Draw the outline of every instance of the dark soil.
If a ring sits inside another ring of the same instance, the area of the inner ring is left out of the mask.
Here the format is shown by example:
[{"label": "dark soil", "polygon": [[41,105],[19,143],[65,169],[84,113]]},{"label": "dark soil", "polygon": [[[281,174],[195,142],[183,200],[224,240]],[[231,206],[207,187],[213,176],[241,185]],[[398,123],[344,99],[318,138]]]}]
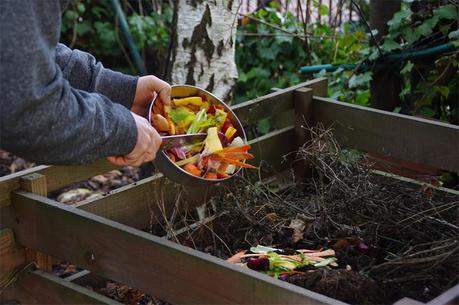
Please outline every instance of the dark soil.
[{"label": "dark soil", "polygon": [[337,270],[318,269],[316,270],[310,270],[304,275],[292,275],[285,281],[302,287],[351,304],[355,303],[372,305],[375,304],[381,304],[385,301],[384,291],[375,284],[371,279],[352,270],[341,269]]}]

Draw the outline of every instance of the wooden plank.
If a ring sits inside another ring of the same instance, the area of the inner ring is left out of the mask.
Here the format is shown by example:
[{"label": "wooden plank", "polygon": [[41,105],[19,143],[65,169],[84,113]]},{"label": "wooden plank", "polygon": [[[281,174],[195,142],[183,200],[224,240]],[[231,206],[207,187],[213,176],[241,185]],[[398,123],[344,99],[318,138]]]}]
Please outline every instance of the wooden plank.
[{"label": "wooden plank", "polygon": [[439,296],[427,303],[426,305],[454,305],[458,304],[459,298],[459,283]]},{"label": "wooden plank", "polygon": [[[157,203],[156,199],[160,196],[157,185],[162,185],[166,182],[162,174],[158,174],[117,189],[108,193],[102,197],[84,201],[75,205],[75,207],[138,229],[143,229],[147,228],[150,222],[157,223],[152,217],[152,213],[157,215],[160,213],[157,207]],[[162,190],[165,194],[170,196],[165,197],[165,201],[172,201],[172,196],[175,196],[170,182],[166,190]]]},{"label": "wooden plank", "polygon": [[25,271],[19,275],[18,279],[2,293],[0,300],[6,303],[13,300],[18,301],[23,304],[105,304],[120,305],[122,304],[106,297],[88,289],[41,271]]},{"label": "wooden plank", "polygon": [[65,281],[68,281],[76,284],[80,286],[87,287],[98,288],[102,288],[106,287],[107,281],[111,281],[107,279],[105,279],[93,273],[88,270],[83,270],[81,271],[68,277],[64,278]]},{"label": "wooden plank", "polygon": [[74,282],[78,280],[86,277],[90,275],[91,273],[91,272],[87,270],[83,270],[81,271],[80,271],[64,278],[65,281]]},{"label": "wooden plank", "polygon": [[0,287],[5,287],[12,277],[15,271],[25,264],[26,260],[25,252],[24,248],[20,247],[15,243],[13,233],[11,229],[6,228],[0,230]]},{"label": "wooden plank", "polygon": [[[312,102],[313,90],[309,88],[300,88],[295,91],[294,99],[295,111],[295,136],[294,138],[295,142],[295,146],[297,150],[308,140],[308,134],[305,129],[305,127],[312,126],[313,100]],[[300,183],[305,182],[306,172],[306,165],[304,160],[298,160],[294,162],[294,166],[295,182]]]},{"label": "wooden plank", "polygon": [[366,151],[378,153],[417,163],[429,165],[441,169],[459,172],[459,126],[384,111],[370,108],[362,107],[325,98],[314,97],[313,115],[315,122],[320,122],[327,126],[333,126],[335,136],[340,143],[349,147],[354,147]]},{"label": "wooden plank", "polygon": [[320,78],[302,83],[301,84],[277,91],[261,97],[233,106],[232,109],[236,114],[244,127],[258,121],[263,118],[272,116],[272,115],[284,112],[294,108],[293,101],[294,90],[305,87],[312,88],[315,92],[314,94],[319,96],[324,94],[324,88],[326,88],[327,80],[324,78]]},{"label": "wooden plank", "polygon": [[395,305],[424,305],[424,303],[418,301],[410,298],[403,298],[392,304]]},{"label": "wooden plank", "polygon": [[[294,126],[289,126],[282,129],[274,131],[250,141],[251,149],[250,151],[256,158],[247,162],[249,163],[261,167],[262,171],[265,172],[264,176],[278,173],[290,167],[291,163],[291,153],[295,151],[294,134]],[[286,157],[285,161],[283,161],[284,157]]]},{"label": "wooden plank", "polygon": [[10,194],[11,192],[20,188],[20,177],[34,173],[41,174],[47,176],[47,190],[52,191],[75,182],[78,182],[91,177],[108,172],[117,168],[104,159],[100,159],[92,164],[85,166],[50,166],[42,165],[6,176],[0,177],[0,207],[8,205],[10,202]]},{"label": "wooden plank", "polygon": [[[47,196],[47,182],[46,176],[36,173],[31,174],[27,175],[20,178],[20,185],[22,190],[35,194],[42,196]],[[26,258],[28,262],[36,261],[37,267],[43,270],[48,272],[52,272],[52,267],[53,261],[52,257],[40,252],[38,252],[33,249],[26,249]]]},{"label": "wooden plank", "polygon": [[406,182],[408,183],[426,187],[437,190],[443,192],[459,196],[459,191],[457,190],[436,186],[432,184],[401,176],[395,174],[382,171],[378,170],[371,170],[371,173],[382,176],[389,177],[392,179],[396,179],[400,181]]},{"label": "wooden plank", "polygon": [[121,282],[175,304],[344,304],[338,301],[281,281],[259,273],[233,265],[212,256],[179,245],[163,239],[100,217],[79,209],[73,208],[27,192],[18,191],[13,194],[13,204],[8,208],[12,216],[2,220],[12,226],[20,243],[26,246],[39,249],[72,262],[101,276]]}]

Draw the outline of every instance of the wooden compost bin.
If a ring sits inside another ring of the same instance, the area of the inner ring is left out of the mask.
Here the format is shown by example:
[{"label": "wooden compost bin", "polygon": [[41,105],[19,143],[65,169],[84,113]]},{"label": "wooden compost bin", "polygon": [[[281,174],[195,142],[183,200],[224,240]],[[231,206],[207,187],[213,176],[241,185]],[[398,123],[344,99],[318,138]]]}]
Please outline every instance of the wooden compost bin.
[{"label": "wooden compost bin", "polygon": [[[114,301],[71,282],[39,270],[33,271],[25,268],[32,257],[44,271],[50,268],[51,256],[66,260],[99,276],[129,285],[174,304],[344,304],[339,301],[231,264],[222,260],[141,231],[150,223],[150,210],[154,201],[154,183],[164,177],[156,175],[117,189],[100,198],[89,200],[70,206],[48,199],[46,194],[69,184],[115,169],[103,159],[89,166],[39,166],[0,178],[0,202],[1,222],[0,247],[1,285],[10,284],[3,292],[1,300],[16,299],[23,303],[58,304],[119,304]],[[319,122],[327,126],[333,125],[335,136],[340,143],[346,146],[428,165],[441,169],[459,172],[459,127],[447,124],[348,104],[325,98],[327,87],[326,79],[315,79],[232,107],[243,124],[248,127],[261,119],[269,117],[274,131],[250,141],[256,159],[251,163],[258,164],[260,160],[266,160],[279,173],[289,165],[281,162],[281,157],[293,151],[307,140],[301,125],[305,121],[311,125]],[[449,304],[459,296],[458,284],[427,304]],[[202,203],[208,190],[200,188],[186,188],[190,198],[194,198],[188,208]],[[405,297],[395,304],[423,304]]]}]

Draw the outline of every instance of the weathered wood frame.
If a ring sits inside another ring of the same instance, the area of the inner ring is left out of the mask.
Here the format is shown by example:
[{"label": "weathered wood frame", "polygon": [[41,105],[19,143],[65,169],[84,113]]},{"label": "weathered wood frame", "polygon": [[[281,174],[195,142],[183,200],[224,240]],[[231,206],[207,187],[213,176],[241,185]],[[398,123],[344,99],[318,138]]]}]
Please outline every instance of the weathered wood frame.
[{"label": "weathered wood frame", "polygon": [[[175,304],[339,304],[338,301],[248,270],[244,270],[213,257],[137,230],[144,229],[151,220],[148,212],[152,205],[155,184],[164,177],[160,174],[118,189],[102,197],[86,201],[70,207],[48,199],[25,183],[33,172],[46,178],[40,183],[48,192],[77,181],[106,172],[115,168],[102,159],[91,166],[41,166],[0,178],[1,227],[13,232],[18,244],[57,257],[68,260],[97,274],[138,288]],[[332,126],[338,141],[348,146],[434,166],[442,169],[459,172],[459,127],[451,125],[347,104],[325,98],[327,87],[326,79],[315,79],[232,107],[245,127],[263,118],[269,117],[274,131],[250,141],[257,165],[263,159],[272,165],[271,172],[281,172],[291,165],[287,162],[281,162],[281,157],[294,150],[306,140],[301,125],[305,123],[312,125],[320,122],[326,126]],[[32,281],[43,287],[54,287],[53,297],[38,296],[45,291],[20,289],[21,281],[14,287],[12,296],[21,297],[20,293],[39,294],[28,300],[62,303],[62,295],[67,296],[70,303],[91,299],[95,302],[111,303],[107,300],[67,284],[60,279],[32,271],[26,271],[27,275],[19,278],[26,283]],[[15,245],[11,233],[8,241],[1,251],[2,257],[9,257],[8,264],[2,264],[2,274],[26,261],[17,258],[23,256],[22,248]],[[201,204],[212,189],[186,188],[194,200],[181,208],[189,208]],[[458,291],[453,289],[438,298],[457,297]],[[295,165],[296,174],[301,178],[301,165]]]}]

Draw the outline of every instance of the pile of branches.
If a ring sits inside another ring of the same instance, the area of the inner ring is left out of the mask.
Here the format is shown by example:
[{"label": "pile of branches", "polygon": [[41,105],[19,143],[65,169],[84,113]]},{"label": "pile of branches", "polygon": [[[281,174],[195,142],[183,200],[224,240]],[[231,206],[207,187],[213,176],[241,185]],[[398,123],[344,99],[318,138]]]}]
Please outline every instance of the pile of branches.
[{"label": "pile of branches", "polygon": [[459,250],[459,241],[458,210],[459,196],[455,193],[442,192],[424,185],[419,186],[392,178],[378,176],[371,172],[371,165],[358,153],[342,149],[333,137],[332,131],[319,126],[308,130],[312,139],[298,151],[297,157],[311,164],[316,174],[305,186],[306,192],[311,194],[308,198],[311,214],[320,221],[313,225],[315,233],[320,238],[331,238],[340,241],[341,236],[360,239],[370,246],[367,258],[353,264],[390,291],[398,291],[404,296],[427,300],[441,293],[458,282],[459,267],[457,261]]},{"label": "pile of branches", "polygon": [[[238,250],[261,244],[297,248],[310,248],[331,247],[337,251],[338,262],[369,277],[386,290],[388,303],[403,297],[410,297],[424,301],[429,300],[458,283],[459,228],[458,223],[458,194],[445,193],[433,188],[414,184],[392,178],[374,174],[363,155],[355,151],[342,149],[333,136],[332,130],[318,126],[306,129],[311,139],[296,152],[296,161],[307,164],[306,169],[312,176],[300,185],[281,186],[268,184],[261,181],[254,182],[246,177],[238,178],[207,205],[211,213],[219,215],[219,219],[206,227],[211,230],[213,244],[197,248],[226,259]],[[199,245],[195,238],[193,245]]]}]

